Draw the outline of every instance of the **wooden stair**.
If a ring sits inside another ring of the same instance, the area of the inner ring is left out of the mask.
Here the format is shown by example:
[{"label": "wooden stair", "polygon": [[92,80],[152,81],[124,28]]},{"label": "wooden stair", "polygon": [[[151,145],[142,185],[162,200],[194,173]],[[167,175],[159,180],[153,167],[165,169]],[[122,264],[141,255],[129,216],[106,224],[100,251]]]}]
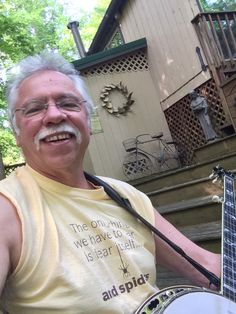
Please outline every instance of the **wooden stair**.
[{"label": "wooden stair", "polygon": [[[193,165],[166,173],[155,175],[129,182],[138,189],[146,193],[150,198],[155,208],[169,221],[190,239],[199,245],[214,252],[220,253],[221,241],[221,212],[222,204],[212,200],[213,195],[222,196],[223,190],[217,185],[212,183],[209,177],[212,171],[213,167],[219,164],[225,168],[235,172],[236,148],[236,134],[211,143],[195,151],[195,159],[197,162]],[[187,280],[158,266],[157,283],[160,288],[167,287],[171,285],[188,284]]]}]

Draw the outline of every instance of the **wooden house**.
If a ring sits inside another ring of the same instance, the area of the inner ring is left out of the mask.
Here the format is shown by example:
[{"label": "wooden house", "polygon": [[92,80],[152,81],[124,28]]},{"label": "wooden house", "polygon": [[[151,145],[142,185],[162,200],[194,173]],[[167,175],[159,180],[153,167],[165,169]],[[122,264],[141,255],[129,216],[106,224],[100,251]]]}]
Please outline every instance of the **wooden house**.
[{"label": "wooden house", "polygon": [[[207,99],[211,121],[219,139],[226,137],[235,133],[235,77],[236,73],[235,12],[219,13],[201,13],[196,0],[191,0],[187,2],[172,0],[148,0],[113,0],[110,5],[101,23],[88,52],[87,56],[74,62],[86,82],[96,108],[94,116],[95,127],[86,161],[86,168],[92,172],[127,180],[122,168],[127,153],[122,145],[123,141],[143,133],[156,134],[162,132],[165,138],[174,140],[178,145],[177,149],[182,157],[182,165],[191,165],[194,161],[194,153],[196,149],[208,144],[198,120],[190,108],[190,92],[194,90]],[[117,115],[118,109],[122,111],[125,107],[127,100],[122,92],[115,87],[109,90],[110,85],[116,85],[121,84],[132,96],[133,103],[130,108]],[[147,147],[153,152],[158,151],[157,143],[153,143]],[[108,108],[101,98],[104,92],[107,96]],[[112,48],[114,40],[120,42],[119,46]]]}]

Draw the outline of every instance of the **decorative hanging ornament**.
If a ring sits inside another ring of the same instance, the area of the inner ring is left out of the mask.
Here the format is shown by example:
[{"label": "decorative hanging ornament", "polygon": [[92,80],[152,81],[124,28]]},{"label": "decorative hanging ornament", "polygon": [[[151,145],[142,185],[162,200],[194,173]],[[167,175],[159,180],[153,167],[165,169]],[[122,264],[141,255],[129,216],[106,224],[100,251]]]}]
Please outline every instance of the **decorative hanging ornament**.
[{"label": "decorative hanging ornament", "polygon": [[[134,103],[134,99],[133,101],[132,96],[133,92],[129,92],[126,85],[125,87],[121,81],[119,84],[113,84],[105,85],[101,92],[100,97],[100,98],[102,102],[102,107],[108,111],[111,114],[118,116],[121,114],[125,115],[129,110],[130,112],[130,108]],[[111,92],[116,90],[122,93],[126,100],[126,102],[122,104],[122,106],[115,107],[112,103],[110,96]]]}]

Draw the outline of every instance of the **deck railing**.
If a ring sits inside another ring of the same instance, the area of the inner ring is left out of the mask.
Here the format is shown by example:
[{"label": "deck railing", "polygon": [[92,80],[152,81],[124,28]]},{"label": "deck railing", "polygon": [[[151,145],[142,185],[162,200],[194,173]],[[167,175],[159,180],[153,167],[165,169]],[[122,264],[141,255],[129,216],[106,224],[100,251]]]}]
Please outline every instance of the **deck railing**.
[{"label": "deck railing", "polygon": [[196,16],[192,21],[195,28],[209,67],[213,67],[217,69],[219,77],[220,82],[224,81],[224,79],[230,76],[234,73],[236,73],[236,11],[232,11],[230,12],[223,12],[201,13]]}]

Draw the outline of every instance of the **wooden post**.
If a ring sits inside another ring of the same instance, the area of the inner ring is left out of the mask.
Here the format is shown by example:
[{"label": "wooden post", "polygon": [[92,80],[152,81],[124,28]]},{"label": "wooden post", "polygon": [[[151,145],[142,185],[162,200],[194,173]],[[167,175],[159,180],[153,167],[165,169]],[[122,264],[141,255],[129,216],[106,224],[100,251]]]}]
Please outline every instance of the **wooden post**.
[{"label": "wooden post", "polygon": [[5,169],[4,166],[1,151],[0,153],[0,180],[4,179],[6,177],[5,173]]}]

